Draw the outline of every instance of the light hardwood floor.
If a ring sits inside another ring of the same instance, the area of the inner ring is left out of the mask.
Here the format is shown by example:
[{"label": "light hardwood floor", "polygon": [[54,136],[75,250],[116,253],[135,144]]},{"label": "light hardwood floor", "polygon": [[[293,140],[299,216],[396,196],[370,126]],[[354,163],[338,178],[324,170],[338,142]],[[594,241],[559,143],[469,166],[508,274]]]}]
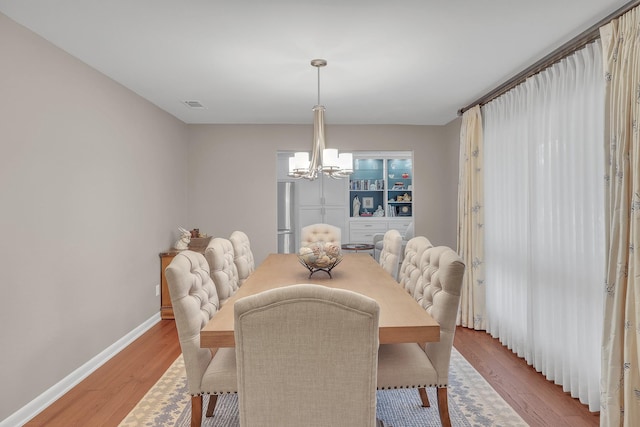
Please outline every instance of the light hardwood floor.
[{"label": "light hardwood floor", "polygon": [[550,426],[554,427],[567,426],[573,427],[592,426],[599,426],[599,413],[589,412],[588,407],[564,392],[561,387],[552,383],[498,341],[485,332],[458,327],[454,340],[454,346],[470,363],[519,414],[530,426]]},{"label": "light hardwood floor", "polygon": [[[25,426],[102,426],[117,426],[121,421],[174,361],[180,353],[175,323],[171,320],[163,320],[33,419]],[[503,398],[532,426],[599,426],[599,416],[588,411],[587,407],[563,392],[561,387],[550,382],[486,333],[458,327],[453,345],[475,367]]]}]

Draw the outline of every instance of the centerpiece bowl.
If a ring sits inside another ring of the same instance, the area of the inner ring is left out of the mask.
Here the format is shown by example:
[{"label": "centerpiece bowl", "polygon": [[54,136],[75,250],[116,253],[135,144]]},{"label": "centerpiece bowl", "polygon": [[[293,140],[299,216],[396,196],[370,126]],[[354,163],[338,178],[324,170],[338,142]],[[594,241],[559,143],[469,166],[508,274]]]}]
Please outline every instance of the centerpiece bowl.
[{"label": "centerpiece bowl", "polygon": [[321,242],[318,242],[301,248],[298,254],[298,258],[301,264],[307,268],[310,271],[309,278],[316,272],[323,271],[328,274],[332,279],[331,270],[342,261],[342,256],[340,247],[334,244]]}]

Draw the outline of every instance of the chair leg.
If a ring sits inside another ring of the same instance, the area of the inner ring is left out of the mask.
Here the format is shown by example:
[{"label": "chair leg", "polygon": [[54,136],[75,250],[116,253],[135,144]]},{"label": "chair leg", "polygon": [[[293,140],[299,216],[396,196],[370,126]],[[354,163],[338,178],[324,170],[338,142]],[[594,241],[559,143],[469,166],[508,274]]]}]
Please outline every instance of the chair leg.
[{"label": "chair leg", "polygon": [[214,395],[210,394],[209,397],[209,402],[207,407],[206,416],[206,417],[210,417],[213,416],[218,397],[218,395]]},{"label": "chair leg", "polygon": [[420,397],[422,401],[422,406],[425,407],[430,407],[430,404],[427,393],[425,388],[420,388],[418,389]]},{"label": "chair leg", "polygon": [[197,396],[192,396],[191,401],[191,427],[201,427],[202,413],[202,395]]},{"label": "chair leg", "polygon": [[443,427],[451,427],[451,423],[448,408],[447,387],[438,387],[437,390],[438,402],[438,406],[441,423]]}]

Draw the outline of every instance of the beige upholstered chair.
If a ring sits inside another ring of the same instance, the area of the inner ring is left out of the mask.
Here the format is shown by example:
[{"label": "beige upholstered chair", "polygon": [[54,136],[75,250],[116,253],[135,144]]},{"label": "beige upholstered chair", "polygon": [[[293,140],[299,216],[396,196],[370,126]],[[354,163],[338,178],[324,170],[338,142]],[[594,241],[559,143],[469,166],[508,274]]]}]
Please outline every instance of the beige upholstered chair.
[{"label": "beige upholstered chair", "polygon": [[462,260],[452,249],[445,247],[433,247],[425,250],[420,260],[423,288],[419,302],[440,325],[440,342],[391,344],[380,345],[378,360],[378,389],[407,388],[418,388],[424,406],[429,406],[425,387],[437,387],[438,407],[442,426],[451,426],[448,408],[447,390],[449,367],[455,329],[456,318],[465,266]]},{"label": "beige upholstered chair", "polygon": [[235,301],[235,334],[238,381],[240,425],[244,427],[329,426],[371,427],[376,425],[376,385],[379,307],[376,301],[358,293],[316,285],[302,284],[274,289]]},{"label": "beige upholstered chair", "polygon": [[234,260],[235,255],[231,242],[227,239],[217,237],[211,240],[205,250],[205,258],[209,265],[211,277],[216,287],[221,304],[225,303],[227,299],[235,293],[239,287],[239,281],[238,272]]},{"label": "beige upholstered chair", "polygon": [[255,269],[254,257],[251,250],[250,241],[246,233],[239,231],[235,231],[231,234],[229,239],[233,247],[234,253],[234,262],[237,269],[239,280],[239,284],[240,286]]},{"label": "beige upholstered chair", "polygon": [[397,281],[399,267],[401,258],[402,242],[402,237],[398,230],[392,229],[384,233],[383,247],[379,257],[379,263],[383,268],[386,271]]},{"label": "beige upholstered chair", "polygon": [[217,349],[214,356],[210,349],[200,348],[200,329],[218,312],[219,302],[216,290],[209,274],[208,264],[202,254],[186,250],[176,255],[165,271],[187,376],[188,390],[191,395],[192,426],[200,426],[202,417],[202,394],[209,394],[209,403],[206,415],[212,417],[218,394],[237,392],[237,374],[234,348]]},{"label": "beige upholstered chair", "polygon": [[[404,233],[401,233],[402,237],[402,248],[403,246],[400,262],[402,262],[403,257],[404,253],[404,249],[409,240],[415,237],[414,223],[412,221],[407,228]],[[384,233],[378,233],[373,235],[374,253],[374,258],[379,262],[379,257],[382,250],[383,245]]]},{"label": "beige upholstered chair", "polygon": [[420,260],[425,250],[433,246],[429,240],[423,236],[417,236],[408,241],[405,248],[404,257],[400,268],[398,282],[410,295],[414,296],[416,287],[420,279],[421,281]]},{"label": "beige upholstered chair", "polygon": [[321,242],[334,244],[340,247],[341,245],[341,228],[327,224],[320,223],[318,224],[313,224],[302,228],[301,233],[301,248],[317,242]]}]

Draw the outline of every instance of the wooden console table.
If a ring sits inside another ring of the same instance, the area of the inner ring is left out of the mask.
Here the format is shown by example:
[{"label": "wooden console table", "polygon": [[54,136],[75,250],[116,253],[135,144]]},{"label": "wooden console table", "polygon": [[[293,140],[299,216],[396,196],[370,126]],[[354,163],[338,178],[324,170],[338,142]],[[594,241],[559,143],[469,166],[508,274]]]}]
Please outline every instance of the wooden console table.
[{"label": "wooden console table", "polygon": [[167,282],[165,274],[165,270],[174,258],[180,251],[174,250],[159,253],[161,261],[161,275],[160,304],[161,319],[174,319],[174,315]]}]

